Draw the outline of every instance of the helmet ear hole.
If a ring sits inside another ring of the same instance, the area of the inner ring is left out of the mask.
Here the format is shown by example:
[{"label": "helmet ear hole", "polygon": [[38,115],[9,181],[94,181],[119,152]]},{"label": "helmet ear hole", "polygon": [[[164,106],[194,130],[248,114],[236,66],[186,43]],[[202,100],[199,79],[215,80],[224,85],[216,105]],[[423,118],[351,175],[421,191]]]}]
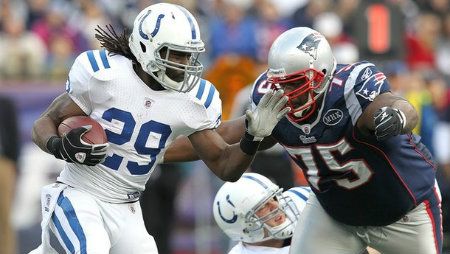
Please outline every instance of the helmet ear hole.
[{"label": "helmet ear hole", "polygon": [[322,72],[325,76],[327,74],[327,70],[326,69],[322,69]]},{"label": "helmet ear hole", "polygon": [[141,49],[145,54],[146,50],[146,46],[141,42],[140,43]]}]

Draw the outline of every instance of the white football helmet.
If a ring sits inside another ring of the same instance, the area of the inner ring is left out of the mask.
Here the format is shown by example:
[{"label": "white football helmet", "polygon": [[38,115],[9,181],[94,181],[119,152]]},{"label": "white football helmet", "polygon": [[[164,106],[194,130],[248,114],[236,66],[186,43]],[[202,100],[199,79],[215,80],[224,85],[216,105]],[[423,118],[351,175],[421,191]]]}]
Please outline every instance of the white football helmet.
[{"label": "white football helmet", "polygon": [[[269,82],[272,83],[273,89],[281,89],[286,86],[295,86],[295,88],[285,94],[290,98],[287,104],[292,109],[288,114],[289,118],[294,121],[299,122],[310,117],[317,107],[316,102],[319,97],[326,92],[335,70],[336,66],[336,61],[329,44],[322,34],[314,30],[307,27],[296,27],[285,32],[278,37],[271,46],[268,59],[269,69],[267,73]],[[292,100],[300,96],[308,97],[304,104],[299,106],[294,104]]]},{"label": "white football helmet", "polygon": [[[290,197],[281,195],[282,189],[265,177],[256,173],[244,173],[238,181],[234,182],[227,182],[220,188],[215,197],[213,205],[213,212],[215,220],[219,227],[234,241],[242,241],[248,243],[253,243],[260,242],[271,239],[285,239],[291,237],[297,221],[299,214],[298,210]],[[278,201],[278,208],[271,211],[266,215],[262,217],[258,217],[255,213],[269,201],[274,198]],[[285,220],[281,224],[274,227],[270,226],[264,223],[283,213],[285,214]]]},{"label": "white football helmet", "polygon": [[[190,91],[200,79],[203,69],[202,65],[198,60],[199,54],[205,50],[203,41],[201,40],[199,27],[197,22],[193,15],[183,7],[178,5],[165,3],[158,3],[150,6],[141,11],[135,19],[132,33],[129,39],[129,46],[133,54],[141,65],[143,69],[162,85],[164,88],[184,92]],[[183,64],[168,60],[171,51],[176,51],[190,54],[190,59],[188,64]],[[179,70],[184,71],[184,81],[177,81],[172,79],[165,74],[167,69]],[[167,53],[162,56],[161,49],[167,49]]]}]

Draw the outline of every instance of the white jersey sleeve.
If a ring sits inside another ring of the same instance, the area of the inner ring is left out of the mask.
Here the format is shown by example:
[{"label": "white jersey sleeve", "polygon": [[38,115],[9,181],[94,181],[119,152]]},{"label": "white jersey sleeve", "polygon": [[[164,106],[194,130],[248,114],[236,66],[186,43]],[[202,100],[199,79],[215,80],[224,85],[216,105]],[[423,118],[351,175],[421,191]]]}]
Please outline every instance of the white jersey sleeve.
[{"label": "white jersey sleeve", "polygon": [[288,254],[289,252],[290,246],[280,247],[282,248],[270,247],[260,246],[244,244],[240,242],[232,248],[228,253],[229,254]]},{"label": "white jersey sleeve", "polygon": [[222,104],[219,92],[212,83],[206,80],[202,79],[196,87],[189,92],[190,96],[194,97],[193,99],[195,104],[196,105],[188,109],[182,109],[185,110],[189,110],[189,112],[185,112],[184,116],[187,116],[184,120],[187,125],[188,126],[195,131],[199,131],[207,129],[214,129],[218,127],[221,123],[222,111]]},{"label": "white jersey sleeve", "polygon": [[90,93],[93,78],[99,81],[106,81],[110,80],[114,77],[112,69],[110,65],[110,61],[107,60],[107,53],[104,48],[101,50],[92,50],[81,53],[76,59],[70,70],[68,78],[66,82],[66,91],[74,102],[88,115],[92,112],[91,91]]},{"label": "white jersey sleeve", "polygon": [[283,196],[287,196],[291,198],[295,204],[300,213],[301,213],[305,206],[311,192],[311,189],[308,187],[293,187],[288,190],[283,192]]}]

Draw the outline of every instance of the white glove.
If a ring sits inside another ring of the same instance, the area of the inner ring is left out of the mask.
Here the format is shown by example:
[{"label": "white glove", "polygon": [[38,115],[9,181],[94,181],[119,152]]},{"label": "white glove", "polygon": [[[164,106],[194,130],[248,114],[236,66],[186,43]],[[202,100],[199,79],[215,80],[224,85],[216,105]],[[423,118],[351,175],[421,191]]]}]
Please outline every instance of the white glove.
[{"label": "white glove", "polygon": [[247,132],[254,137],[252,141],[261,141],[265,137],[270,136],[274,128],[277,124],[290,110],[290,108],[285,106],[288,100],[288,96],[283,96],[284,92],[283,90],[276,90],[278,91],[269,90],[262,98],[254,111],[248,110],[246,112],[247,128]]}]

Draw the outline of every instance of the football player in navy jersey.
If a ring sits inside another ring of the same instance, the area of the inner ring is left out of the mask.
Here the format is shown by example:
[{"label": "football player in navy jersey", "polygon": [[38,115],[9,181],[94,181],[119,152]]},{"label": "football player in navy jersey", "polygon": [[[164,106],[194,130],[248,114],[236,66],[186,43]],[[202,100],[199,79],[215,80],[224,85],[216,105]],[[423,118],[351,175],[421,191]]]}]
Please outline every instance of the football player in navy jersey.
[{"label": "football player in navy jersey", "polygon": [[[282,89],[289,98],[287,105],[293,109],[276,126],[270,136],[261,141],[254,141],[254,146],[261,150],[278,142],[283,146],[303,171],[313,192],[295,230],[290,254],[357,254],[369,246],[385,254],[411,253],[416,254],[433,254],[442,252],[442,228],[440,202],[440,192],[435,179],[436,166],[428,150],[420,141],[420,137],[410,133],[418,121],[417,112],[408,101],[390,92],[389,84],[384,74],[378,70],[374,64],[364,61],[351,64],[337,64],[327,41],[319,32],[306,27],[298,27],[286,31],[275,40],[269,52],[269,69],[258,77],[254,84],[251,99],[252,109],[258,105],[262,96],[269,91]],[[222,123],[218,131],[228,143],[238,142],[245,131],[245,117]],[[165,154],[165,161],[178,161],[196,158],[185,139],[179,139]]]}]

